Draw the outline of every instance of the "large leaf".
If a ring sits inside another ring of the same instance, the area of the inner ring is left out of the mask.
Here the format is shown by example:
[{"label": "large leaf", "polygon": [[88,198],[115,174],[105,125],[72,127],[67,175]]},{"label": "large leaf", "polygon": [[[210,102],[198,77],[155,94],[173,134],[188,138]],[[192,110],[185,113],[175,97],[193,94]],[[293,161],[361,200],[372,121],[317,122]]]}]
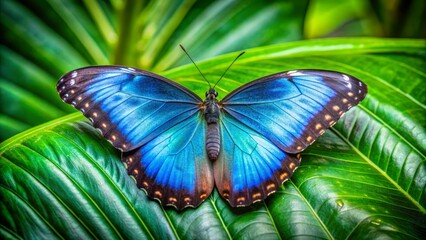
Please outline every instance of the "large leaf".
[{"label": "large leaf", "polygon": [[[362,103],[348,112],[337,124],[302,154],[302,163],[291,179],[265,201],[246,208],[232,209],[215,191],[200,207],[179,212],[163,207],[155,201],[147,199],[130,178],[120,160],[120,153],[110,146],[79,112],[50,122],[15,136],[0,145],[0,182],[2,219],[0,229],[1,237],[48,238],[196,238],[201,239],[216,238],[273,238],[326,238],[330,239],[367,238],[421,239],[426,233],[426,136],[425,51],[426,42],[422,40],[370,39],[327,39],[329,40],[305,41],[246,50],[247,54],[238,60],[218,86],[220,96],[258,77],[289,69],[316,68],[342,71],[362,79],[369,86],[369,93]],[[202,95],[208,87],[191,64],[162,73]],[[237,54],[233,53],[202,62],[198,64],[208,79],[214,82]]]},{"label": "large leaf", "polygon": [[192,0],[176,1],[172,0],[154,1],[105,1],[87,0],[83,1],[53,0],[27,1],[3,0],[0,3],[0,24],[2,31],[0,54],[2,61],[0,68],[0,140],[4,140],[21,131],[74,111],[73,109],[63,104],[57,96],[55,84],[62,74],[76,68],[92,64],[119,64],[137,67],[158,72],[187,62],[187,58],[177,45],[182,43],[195,54],[198,60],[214,56],[222,53],[275,43],[298,40],[302,38],[304,14],[308,1],[270,1],[268,5],[260,1],[200,1]]}]

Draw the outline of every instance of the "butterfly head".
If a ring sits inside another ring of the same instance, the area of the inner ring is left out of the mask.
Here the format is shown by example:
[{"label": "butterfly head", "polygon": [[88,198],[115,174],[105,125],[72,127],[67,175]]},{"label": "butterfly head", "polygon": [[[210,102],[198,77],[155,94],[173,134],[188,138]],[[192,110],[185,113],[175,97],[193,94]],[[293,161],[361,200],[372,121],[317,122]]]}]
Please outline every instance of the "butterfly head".
[{"label": "butterfly head", "polygon": [[217,91],[213,88],[210,88],[209,91],[206,92],[206,98],[207,100],[212,99],[216,99],[218,95]]}]

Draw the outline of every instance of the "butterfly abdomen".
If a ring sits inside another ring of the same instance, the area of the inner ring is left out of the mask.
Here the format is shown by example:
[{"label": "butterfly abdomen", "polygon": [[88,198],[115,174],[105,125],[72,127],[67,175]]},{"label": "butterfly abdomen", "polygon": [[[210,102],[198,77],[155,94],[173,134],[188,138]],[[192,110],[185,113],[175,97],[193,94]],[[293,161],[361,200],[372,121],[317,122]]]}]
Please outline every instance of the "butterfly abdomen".
[{"label": "butterfly abdomen", "polygon": [[207,124],[207,130],[206,145],[206,149],[208,156],[208,158],[212,161],[218,160],[217,159],[219,154],[220,148],[220,142],[219,127],[217,123],[209,123],[211,124]]}]

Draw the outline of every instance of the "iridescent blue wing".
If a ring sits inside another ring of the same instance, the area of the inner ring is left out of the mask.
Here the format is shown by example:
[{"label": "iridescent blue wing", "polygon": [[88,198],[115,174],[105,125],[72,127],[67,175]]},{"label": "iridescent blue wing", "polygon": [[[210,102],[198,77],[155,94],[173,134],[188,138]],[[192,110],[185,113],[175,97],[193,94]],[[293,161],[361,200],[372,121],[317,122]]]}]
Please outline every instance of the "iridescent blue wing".
[{"label": "iridescent blue wing", "polygon": [[297,153],[302,151],[311,144],[331,126],[348,110],[363,100],[367,92],[367,86],[361,81],[349,75],[337,72],[318,70],[298,70],[280,73],[261,78],[245,85],[227,95],[221,102],[223,111],[231,115],[247,126],[264,136],[282,150],[289,153]]},{"label": "iridescent blue wing", "polygon": [[265,137],[243,124],[241,122],[225,112],[221,116],[220,121],[220,125],[222,140],[221,150],[218,159],[213,163],[214,171],[214,179],[219,192],[233,207],[240,206],[246,206],[258,201],[265,199],[268,195],[276,191],[281,185],[285,181],[291,176],[300,163],[300,155],[288,154],[278,147]]},{"label": "iridescent blue wing", "polygon": [[57,89],[62,99],[81,111],[102,133],[115,147],[123,151],[129,151],[139,147],[150,141],[159,134],[187,118],[192,116],[199,111],[199,107],[202,100],[190,91],[174,82],[155,74],[131,68],[116,66],[97,66],[78,69],[63,76],[59,81]]},{"label": "iridescent blue wing", "polygon": [[123,160],[127,165],[128,173],[135,177],[138,187],[145,189],[148,196],[159,200],[165,205],[175,206],[179,210],[189,206],[196,207],[210,195],[214,186],[213,177],[213,169],[205,151],[206,125],[203,119],[202,113],[198,112],[197,116],[185,120],[169,129],[138,149],[123,154]]},{"label": "iridescent blue wing", "polygon": [[[210,193],[213,187],[212,166],[204,155],[205,130],[200,122],[204,119],[200,117],[200,107],[202,100],[186,88],[155,74],[130,68],[117,66],[98,66],[78,69],[63,76],[59,81],[57,89],[63,100],[83,112],[102,133],[106,139],[123,152],[123,161],[127,162],[129,174],[135,176],[138,186],[146,189],[148,196],[160,199],[166,205],[173,205],[177,207],[196,206]],[[183,137],[193,136],[187,139]]]},{"label": "iridescent blue wing", "polygon": [[277,189],[286,180],[290,177],[300,161],[300,156],[296,154],[302,151],[311,144],[341,117],[347,110],[356,105],[364,98],[367,92],[367,86],[356,78],[342,73],[316,70],[299,70],[275,74],[251,82],[243,86],[226,96],[220,103],[222,108],[221,119],[222,148],[218,159],[214,164],[215,181],[221,195],[230,202],[231,206],[246,206],[254,202],[262,200]]}]

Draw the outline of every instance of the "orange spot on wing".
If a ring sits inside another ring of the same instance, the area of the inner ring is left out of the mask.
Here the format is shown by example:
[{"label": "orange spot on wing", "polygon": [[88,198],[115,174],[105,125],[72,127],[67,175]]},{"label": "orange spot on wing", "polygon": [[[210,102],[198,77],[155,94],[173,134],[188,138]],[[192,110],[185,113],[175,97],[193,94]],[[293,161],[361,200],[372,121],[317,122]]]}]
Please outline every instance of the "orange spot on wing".
[{"label": "orange spot on wing", "polygon": [[282,181],[286,179],[287,177],[288,179],[288,173],[285,172],[280,175],[280,180]]},{"label": "orange spot on wing", "polygon": [[162,197],[162,193],[160,191],[156,191],[155,190],[154,195],[160,198]]},{"label": "orange spot on wing", "polygon": [[274,183],[267,185],[266,189],[268,190],[266,191],[270,191],[272,188],[274,190],[276,187]]}]

